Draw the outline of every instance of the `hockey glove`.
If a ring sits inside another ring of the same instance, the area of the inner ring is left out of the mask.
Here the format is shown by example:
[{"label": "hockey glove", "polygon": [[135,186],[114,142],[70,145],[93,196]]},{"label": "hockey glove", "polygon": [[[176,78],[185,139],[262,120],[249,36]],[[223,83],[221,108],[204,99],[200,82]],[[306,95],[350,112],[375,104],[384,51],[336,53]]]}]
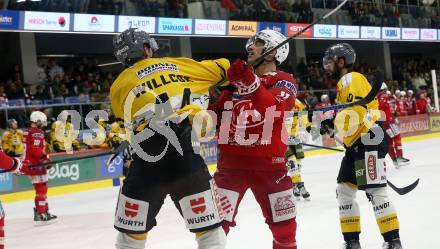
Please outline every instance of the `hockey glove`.
[{"label": "hockey glove", "polygon": [[326,119],[321,122],[320,133],[321,135],[328,134],[331,136],[329,137],[334,137],[334,125],[333,121],[334,120]]},{"label": "hockey glove", "polygon": [[255,75],[252,67],[248,67],[243,60],[237,59],[231,65],[227,73],[230,83],[234,86],[238,88],[238,93],[242,96],[246,96],[251,94],[257,90],[260,86],[260,82],[259,78]]}]

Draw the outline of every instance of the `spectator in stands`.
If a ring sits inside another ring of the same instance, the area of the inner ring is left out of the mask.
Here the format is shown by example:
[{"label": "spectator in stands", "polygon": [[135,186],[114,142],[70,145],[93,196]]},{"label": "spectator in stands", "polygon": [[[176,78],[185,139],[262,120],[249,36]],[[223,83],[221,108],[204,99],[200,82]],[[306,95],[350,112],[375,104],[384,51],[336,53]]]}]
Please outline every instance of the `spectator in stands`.
[{"label": "spectator in stands", "polygon": [[7,95],[9,98],[10,99],[24,99],[24,93],[22,88],[19,88],[15,82],[10,81],[9,85],[8,83],[8,88]]},{"label": "spectator in stands", "polygon": [[64,72],[63,68],[58,65],[55,59],[49,59],[48,63],[49,69],[49,76],[50,80],[52,80],[56,77],[54,76],[59,76],[61,80],[62,77],[63,79],[64,73]]},{"label": "spectator in stands", "polygon": [[5,91],[5,89],[3,85],[0,85],[0,105],[1,105],[7,102],[8,100],[7,95]]},{"label": "spectator in stands", "polygon": [[37,100],[42,100],[49,99],[49,97],[46,90],[46,86],[44,85],[37,85],[36,89],[35,98]]},{"label": "spectator in stands", "polygon": [[37,82],[38,84],[42,84],[47,83],[47,75],[45,70],[44,67],[45,66],[42,60],[40,58],[37,63],[36,71],[37,77]]},{"label": "spectator in stands", "polygon": [[237,4],[233,1],[235,0],[221,0],[221,4],[222,8],[225,8],[229,10],[229,11],[233,11],[237,9]]}]

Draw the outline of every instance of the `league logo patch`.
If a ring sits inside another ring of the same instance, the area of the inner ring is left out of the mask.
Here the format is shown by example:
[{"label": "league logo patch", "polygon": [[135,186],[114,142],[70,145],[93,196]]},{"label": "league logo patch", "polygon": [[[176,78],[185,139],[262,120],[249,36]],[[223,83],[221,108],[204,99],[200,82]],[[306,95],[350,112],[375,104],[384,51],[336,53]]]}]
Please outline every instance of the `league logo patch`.
[{"label": "league logo patch", "polygon": [[295,217],[296,215],[296,207],[291,188],[290,190],[286,190],[281,192],[270,194],[268,195],[271,207],[272,213],[273,222],[279,222],[291,219]]},{"label": "league logo patch", "polygon": [[297,88],[295,84],[289,81],[285,80],[279,80],[275,85],[275,87],[279,87],[281,88],[283,87],[288,89],[292,95],[296,96],[297,94]]},{"label": "league logo patch", "polygon": [[367,161],[367,166],[369,178],[374,181],[375,180],[377,179],[376,160],[376,157],[373,155],[369,155]]},{"label": "league logo patch", "polygon": [[194,199],[190,200],[190,203],[191,209],[195,214],[199,214],[203,213],[206,209],[206,206],[204,197],[200,197],[202,198]]},{"label": "league logo patch", "polygon": [[137,216],[139,208],[139,205],[137,204],[131,203],[127,201],[125,203],[125,214],[127,217],[131,217],[133,218]]}]

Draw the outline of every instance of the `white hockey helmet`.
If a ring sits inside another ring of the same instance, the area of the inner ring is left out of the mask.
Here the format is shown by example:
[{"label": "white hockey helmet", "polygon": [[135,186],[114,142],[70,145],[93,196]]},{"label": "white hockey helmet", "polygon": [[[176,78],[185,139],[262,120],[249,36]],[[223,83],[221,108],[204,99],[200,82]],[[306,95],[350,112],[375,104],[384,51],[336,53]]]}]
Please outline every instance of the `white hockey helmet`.
[{"label": "white hockey helmet", "polygon": [[385,82],[383,82],[381,86],[380,90],[387,90],[388,88]]},{"label": "white hockey helmet", "polygon": [[44,126],[48,125],[47,124],[47,117],[43,112],[39,111],[33,111],[30,116],[30,121],[34,123],[39,123]]},{"label": "white hockey helmet", "polygon": [[386,93],[387,95],[391,95],[391,91],[387,90]]},{"label": "white hockey helmet", "polygon": [[329,96],[327,94],[323,94],[322,96],[321,94],[321,102],[328,101],[329,101]]},{"label": "white hockey helmet", "polygon": [[414,94],[413,90],[408,90],[408,96],[412,96]]},{"label": "white hockey helmet", "polygon": [[404,97],[406,96],[406,92],[405,91],[401,91],[400,94],[403,98]]},{"label": "white hockey helmet", "polygon": [[[287,39],[284,35],[277,31],[269,29],[265,29],[258,32],[253,36],[251,36],[248,40],[246,44],[246,50],[250,49],[249,48],[257,39],[261,40],[265,42],[264,47],[263,53],[267,51],[281,43]],[[289,52],[289,43],[285,43],[284,45],[277,49],[275,56],[275,60],[280,64],[285,61],[288,56]]]},{"label": "white hockey helmet", "polygon": [[395,94],[395,96],[399,97],[400,95],[400,90],[396,90],[394,94]]}]

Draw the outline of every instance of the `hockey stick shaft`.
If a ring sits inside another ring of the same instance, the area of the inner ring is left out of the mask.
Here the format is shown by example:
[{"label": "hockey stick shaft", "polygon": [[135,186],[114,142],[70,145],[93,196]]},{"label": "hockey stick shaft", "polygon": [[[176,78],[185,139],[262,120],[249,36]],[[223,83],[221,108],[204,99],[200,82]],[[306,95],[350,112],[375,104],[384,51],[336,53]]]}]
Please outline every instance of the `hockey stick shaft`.
[{"label": "hockey stick shaft", "polygon": [[81,156],[69,158],[64,159],[56,160],[49,162],[42,163],[29,165],[29,168],[42,167],[44,167],[55,164],[64,163],[73,161],[85,159],[99,157],[108,155],[119,154],[123,152],[128,146],[130,144],[126,141],[123,141],[118,147],[112,150],[105,152],[88,155]]},{"label": "hockey stick shaft", "polygon": [[318,19],[317,19],[303,29],[299,31],[276,46],[270,49],[263,53],[263,54],[253,61],[248,64],[252,66],[253,66],[257,64],[267,56],[286,44],[306,31],[316,24],[324,20],[335,13],[337,11],[349,0],[345,0],[337,6],[332,10],[330,11],[325,15]]},{"label": "hockey stick shaft", "polygon": [[344,152],[346,150],[335,148],[324,146],[315,145],[306,143],[302,143],[302,142],[299,144],[306,146],[316,148],[324,149],[334,151],[340,152]]}]

